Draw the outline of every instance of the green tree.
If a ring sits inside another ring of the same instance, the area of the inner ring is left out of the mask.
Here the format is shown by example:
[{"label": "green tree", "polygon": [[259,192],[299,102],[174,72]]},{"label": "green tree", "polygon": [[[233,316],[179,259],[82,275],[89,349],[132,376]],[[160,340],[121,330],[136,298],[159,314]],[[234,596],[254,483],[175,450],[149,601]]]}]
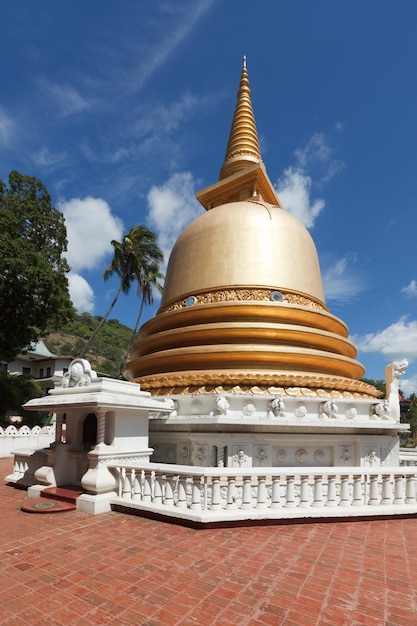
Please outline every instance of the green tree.
[{"label": "green tree", "polygon": [[67,248],[67,238],[64,217],[52,204],[50,196],[45,187],[37,178],[23,175],[13,170],[9,176],[9,187],[0,179],[0,360],[10,361],[21,351],[39,338],[48,326],[58,326],[71,319],[74,310],[69,296],[67,274],[69,267],[63,255]]},{"label": "green tree", "polygon": [[27,412],[22,411],[22,405],[32,398],[39,397],[43,395],[42,387],[29,375],[16,375],[5,372],[0,372],[0,417],[3,421],[7,412],[26,415],[30,418],[28,421],[33,421],[34,417]]},{"label": "green tree", "polygon": [[143,278],[151,270],[156,273],[163,260],[163,255],[158,245],[156,235],[143,225],[134,225],[123,238],[121,242],[114,240],[110,241],[114,251],[112,262],[104,271],[103,277],[105,281],[114,274],[119,276],[120,282],[114,298],[105,314],[80,352],[80,357],[84,356],[94,340],[96,335],[113,309],[121,293],[128,294],[134,281],[138,281],[138,288],[141,289]]},{"label": "green tree", "polygon": [[154,265],[143,268],[141,279],[137,289],[138,295],[141,299],[139,310],[135,325],[125,354],[120,369],[119,374],[121,374],[129,353],[134,344],[143,310],[145,304],[149,306],[153,304],[154,299],[153,294],[155,289],[162,294],[163,286],[160,281],[164,280],[164,275],[159,270],[159,264],[154,264]]}]

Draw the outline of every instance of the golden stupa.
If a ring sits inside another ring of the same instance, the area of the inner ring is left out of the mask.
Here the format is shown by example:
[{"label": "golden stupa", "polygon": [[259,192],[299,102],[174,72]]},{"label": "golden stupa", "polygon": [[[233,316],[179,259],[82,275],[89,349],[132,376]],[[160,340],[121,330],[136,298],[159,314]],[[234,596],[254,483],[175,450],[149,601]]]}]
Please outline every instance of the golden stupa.
[{"label": "golden stupa", "polygon": [[347,325],[329,312],[324,297],[318,255],[313,241],[307,229],[281,205],[262,161],[252,104],[245,58],[226,155],[217,183],[197,193],[197,198],[207,211],[185,229],[176,241],[169,260],[161,305],[155,317],[142,327],[125,370],[124,375],[155,395],[207,394],[214,393],[265,393],[290,395],[373,398],[381,395],[374,387],[360,381],[365,369],[355,358],[358,351],[349,340]]}]

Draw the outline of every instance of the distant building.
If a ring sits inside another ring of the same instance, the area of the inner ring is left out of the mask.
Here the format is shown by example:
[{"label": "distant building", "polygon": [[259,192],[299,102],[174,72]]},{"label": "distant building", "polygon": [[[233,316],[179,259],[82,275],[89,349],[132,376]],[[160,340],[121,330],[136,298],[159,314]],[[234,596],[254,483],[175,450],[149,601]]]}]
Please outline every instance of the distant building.
[{"label": "distant building", "polygon": [[50,389],[54,388],[56,382],[61,381],[62,377],[68,370],[69,365],[74,357],[58,355],[51,353],[43,342],[39,341],[20,354],[11,363],[0,362],[0,369],[11,374],[26,374],[32,376],[40,385],[46,394]]}]

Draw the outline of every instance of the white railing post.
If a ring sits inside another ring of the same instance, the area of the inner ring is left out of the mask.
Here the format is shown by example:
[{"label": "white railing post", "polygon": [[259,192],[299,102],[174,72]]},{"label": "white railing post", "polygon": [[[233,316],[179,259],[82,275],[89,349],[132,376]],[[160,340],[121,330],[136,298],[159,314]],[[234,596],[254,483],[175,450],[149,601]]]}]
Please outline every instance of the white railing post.
[{"label": "white railing post", "polygon": [[284,506],[287,508],[291,508],[296,506],[295,501],[295,475],[291,475],[286,477],[286,501]]},{"label": "white railing post", "polygon": [[236,508],[237,504],[236,503],[236,477],[234,476],[228,476],[228,478],[227,483],[228,481],[227,490],[227,501],[226,508],[229,509]]},{"label": "white railing post", "polygon": [[192,487],[192,498],[190,508],[194,510],[201,509],[201,478],[193,475],[192,482],[193,480]]},{"label": "white railing post", "polygon": [[353,487],[352,502],[352,506],[360,506],[363,504],[362,487],[362,476],[358,474],[354,474],[356,475],[353,475]]},{"label": "white railing post", "polygon": [[380,501],[378,488],[379,476],[375,474],[370,476],[369,495],[368,505],[372,506],[376,505],[375,506],[379,504]]},{"label": "white railing post", "polygon": [[258,482],[257,501],[256,508],[266,508],[266,499],[267,495],[266,486],[266,476],[259,476],[258,478]]},{"label": "white railing post", "polygon": [[164,480],[162,472],[155,471],[154,486],[153,500],[152,500],[154,504],[162,504],[163,502],[163,484]]},{"label": "white railing post", "polygon": [[300,475],[300,497],[298,507],[305,508],[310,506],[309,495],[309,475]]},{"label": "white railing post", "polygon": [[336,476],[334,475],[329,475],[328,477],[327,488],[327,494],[326,507],[329,507],[336,506]]},{"label": "white railing post", "polygon": [[339,506],[347,507],[350,506],[349,489],[349,476],[347,475],[341,475],[340,495]]},{"label": "white railing post", "polygon": [[210,509],[213,510],[219,510],[221,507],[221,497],[220,482],[220,478],[221,477],[217,476],[212,478],[212,489]]},{"label": "white railing post", "polygon": [[122,497],[130,499],[132,495],[132,487],[131,485],[129,472],[125,472],[123,479],[123,484]]},{"label": "white railing post", "polygon": [[389,474],[384,474],[382,477],[382,495],[380,504],[383,505],[391,504],[392,496],[392,489],[390,479],[391,478]]},{"label": "white railing post", "polygon": [[395,475],[394,480],[394,499],[393,504],[397,504],[399,505],[404,504],[404,494],[403,483],[404,477],[401,475]]},{"label": "white railing post", "polygon": [[280,485],[281,479],[280,481],[280,476],[273,476],[272,479],[271,502],[270,508],[274,509],[276,508],[280,508],[281,506],[281,500]]},{"label": "white railing post", "polygon": [[416,476],[414,475],[407,475],[406,478],[406,494],[405,503],[408,504],[415,504],[416,502]]},{"label": "white railing post", "polygon": [[323,505],[323,478],[321,474],[319,474],[314,476],[314,491],[312,507],[322,507]]},{"label": "white railing post", "polygon": [[167,474],[166,477],[165,488],[164,501],[163,501],[165,506],[173,506],[174,504],[173,476]]},{"label": "white railing post", "polygon": [[143,487],[143,491],[142,500],[145,502],[150,502],[152,499],[152,472],[148,470],[144,470]]},{"label": "white railing post", "polygon": [[186,489],[186,476],[181,474],[179,475],[178,490],[178,496],[176,504],[177,507],[182,508],[187,508]]},{"label": "white railing post", "polygon": [[251,477],[245,476],[244,475],[243,480],[242,500],[240,508],[243,509],[248,509],[252,508],[252,504],[251,483]]}]

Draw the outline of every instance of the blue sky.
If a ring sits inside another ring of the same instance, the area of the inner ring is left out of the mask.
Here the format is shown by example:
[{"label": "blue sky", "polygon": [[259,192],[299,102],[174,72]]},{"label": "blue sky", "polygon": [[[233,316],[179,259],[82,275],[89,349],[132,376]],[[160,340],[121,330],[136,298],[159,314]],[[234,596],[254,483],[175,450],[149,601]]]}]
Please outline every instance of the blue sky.
[{"label": "blue sky", "polygon": [[[417,273],[415,243],[417,228],[417,36],[417,3],[404,0],[352,0],[348,2],[333,0],[238,0],[136,0],[59,0],[1,1],[2,36],[0,40],[0,177],[5,181],[11,169],[41,178],[67,220],[72,297],[79,310],[103,315],[117,287],[117,279],[103,283],[102,274],[111,257],[110,239],[119,239],[134,223],[144,223],[157,232],[166,255],[181,230],[203,210],[193,197],[196,191],[216,181],[223,161],[235,103],[243,55],[247,55],[252,97],[264,161],[284,207],[298,216],[309,229],[318,247],[327,304],[331,312],[346,321],[368,378],[383,379],[386,363],[405,357],[411,362],[401,384],[405,393],[417,392]],[[132,327],[140,303],[133,289],[129,296],[121,296],[113,316]]]}]

